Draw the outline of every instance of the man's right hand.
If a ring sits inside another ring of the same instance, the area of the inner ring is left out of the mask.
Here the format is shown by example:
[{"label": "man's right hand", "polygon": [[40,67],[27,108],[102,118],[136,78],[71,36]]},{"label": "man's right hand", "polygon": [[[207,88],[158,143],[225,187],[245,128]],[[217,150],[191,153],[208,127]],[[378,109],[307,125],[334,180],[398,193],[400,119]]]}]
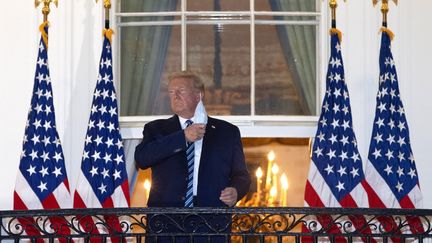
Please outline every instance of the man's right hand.
[{"label": "man's right hand", "polygon": [[194,142],[203,138],[205,133],[205,124],[194,124],[196,123],[192,124],[186,128],[184,130],[185,137],[187,142]]}]

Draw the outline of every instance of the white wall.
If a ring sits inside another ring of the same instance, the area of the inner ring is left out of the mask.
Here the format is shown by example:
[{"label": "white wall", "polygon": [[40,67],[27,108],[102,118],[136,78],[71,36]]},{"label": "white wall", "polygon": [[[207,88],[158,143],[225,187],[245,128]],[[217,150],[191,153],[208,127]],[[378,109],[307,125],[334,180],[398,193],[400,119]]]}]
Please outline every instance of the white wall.
[{"label": "white wall", "polygon": [[[62,144],[67,167],[70,185],[73,189],[81,161],[82,141],[85,135],[92,95],[96,82],[98,64],[101,50],[102,32],[102,15],[101,0],[97,6],[94,1],[83,0],[59,1],[58,9],[53,6],[49,19],[50,23],[49,36],[49,64],[53,88],[57,127]],[[27,113],[29,108],[34,79],[35,65],[40,35],[38,28],[42,21],[41,8],[35,9],[32,2],[13,1],[8,4],[8,11],[4,11],[0,16],[0,21],[4,24],[0,41],[0,75],[0,108],[2,112],[0,123],[0,133],[3,139],[0,139],[1,162],[0,177],[2,182],[0,186],[0,209],[12,209],[15,178],[18,168]]]},{"label": "white wall", "polygon": [[[61,0],[58,9],[53,9],[49,17],[51,23],[49,60],[53,87],[58,131],[63,144],[67,168],[72,189],[75,183],[80,164],[84,136],[88,119],[92,93],[95,85],[102,38],[102,16],[101,1],[96,5],[94,1],[82,0],[67,1]],[[3,25],[0,41],[0,109],[1,113],[0,126],[0,155],[1,168],[0,173],[0,209],[11,209],[13,192],[27,112],[29,108],[34,76],[37,47],[39,39],[38,27],[41,22],[40,9],[35,10],[32,2],[10,1],[8,7],[0,16],[0,21]],[[397,9],[392,2],[389,17],[389,26],[396,34],[393,44],[393,52],[398,70],[401,93],[410,127],[412,146],[418,169],[426,208],[432,208],[432,191],[424,189],[432,183],[432,167],[428,166],[430,145],[428,139],[432,137],[432,131],[428,125],[432,117],[432,103],[427,95],[432,89],[430,74],[432,50],[430,43],[432,36],[428,23],[432,23],[432,15],[428,14],[432,6],[432,0],[402,0]],[[352,0],[347,2],[339,1],[338,18],[338,27],[343,33],[343,55],[345,64],[346,78],[351,97],[354,125],[363,159],[366,160],[375,108],[375,99],[378,83],[378,57],[380,38],[378,32],[381,21],[381,15],[378,7],[373,8],[371,1],[360,1]],[[323,68],[326,64],[328,57],[323,57]]]},{"label": "white wall", "polygon": [[[409,1],[399,1],[397,8],[391,1],[388,23],[388,27],[396,34],[392,44],[392,49],[398,73],[400,92],[405,108],[410,131],[411,144],[419,173],[420,185],[423,189],[424,207],[432,209],[432,192],[426,189],[432,184],[432,168],[429,164],[431,159],[427,152],[432,148],[427,139],[432,137],[432,130],[429,124],[432,117],[432,106],[429,93],[432,89],[432,77],[430,71],[432,67],[432,47],[430,43],[432,32],[428,31],[432,18],[428,10],[432,5],[432,0],[411,0]],[[338,27],[343,33],[342,51],[345,64],[346,79],[350,93],[355,132],[359,143],[359,147],[364,163],[367,158],[375,110],[376,94],[378,88],[378,80],[379,72],[378,59],[380,43],[379,27],[381,26],[382,17],[379,6],[373,8],[372,1],[349,1],[345,3],[339,0],[338,19]]]},{"label": "white wall", "polygon": [[12,3],[9,7],[0,17],[0,21],[4,24],[3,34],[0,43],[0,72],[2,75],[0,82],[1,87],[0,108],[2,112],[0,124],[2,139],[0,139],[1,163],[0,178],[2,178],[0,198],[0,208],[11,209],[12,198],[16,172],[18,167],[19,158],[18,154],[20,153],[27,111],[30,104],[30,96],[34,76],[37,42],[37,26],[32,22],[37,22],[37,15],[31,5],[19,6],[22,4]]}]

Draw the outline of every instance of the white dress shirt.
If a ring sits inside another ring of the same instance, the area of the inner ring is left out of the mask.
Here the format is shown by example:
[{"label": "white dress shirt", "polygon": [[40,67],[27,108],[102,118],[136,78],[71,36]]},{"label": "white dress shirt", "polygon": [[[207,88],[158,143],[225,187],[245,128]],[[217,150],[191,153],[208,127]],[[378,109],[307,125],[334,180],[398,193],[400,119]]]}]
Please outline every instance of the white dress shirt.
[{"label": "white dress shirt", "polygon": [[[202,149],[203,139],[201,139],[196,141],[195,140],[194,149],[195,156],[194,161],[194,166],[193,185],[193,195],[195,196],[197,195],[198,177],[199,168],[200,160]],[[187,126],[186,122],[187,120],[191,120],[194,121],[194,117],[187,119],[184,118],[179,116],[179,119],[182,129],[185,129]]]}]

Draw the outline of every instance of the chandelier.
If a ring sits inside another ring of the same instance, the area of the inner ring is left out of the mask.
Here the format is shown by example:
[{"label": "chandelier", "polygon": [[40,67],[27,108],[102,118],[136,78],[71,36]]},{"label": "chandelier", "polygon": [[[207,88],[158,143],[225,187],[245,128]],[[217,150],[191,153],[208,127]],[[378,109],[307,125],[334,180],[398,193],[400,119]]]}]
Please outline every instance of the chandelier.
[{"label": "chandelier", "polygon": [[276,156],[274,151],[270,151],[267,155],[267,168],[264,172],[260,165],[255,172],[256,181],[257,189],[253,194],[251,198],[249,199],[244,198],[237,203],[237,206],[246,207],[287,207],[287,191],[289,186],[287,177],[285,173],[279,174],[279,165],[275,161]]}]

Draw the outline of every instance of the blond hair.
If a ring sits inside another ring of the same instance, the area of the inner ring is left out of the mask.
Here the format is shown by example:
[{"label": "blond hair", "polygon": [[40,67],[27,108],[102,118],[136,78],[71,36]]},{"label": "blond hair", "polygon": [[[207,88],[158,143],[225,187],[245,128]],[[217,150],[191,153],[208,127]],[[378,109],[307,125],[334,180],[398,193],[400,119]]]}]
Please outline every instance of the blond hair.
[{"label": "blond hair", "polygon": [[169,75],[168,80],[170,82],[174,79],[178,78],[182,78],[192,80],[193,82],[193,87],[198,90],[202,92],[204,92],[205,86],[204,88],[204,84],[202,80],[196,73],[189,71],[177,71],[179,72],[175,72]]}]

